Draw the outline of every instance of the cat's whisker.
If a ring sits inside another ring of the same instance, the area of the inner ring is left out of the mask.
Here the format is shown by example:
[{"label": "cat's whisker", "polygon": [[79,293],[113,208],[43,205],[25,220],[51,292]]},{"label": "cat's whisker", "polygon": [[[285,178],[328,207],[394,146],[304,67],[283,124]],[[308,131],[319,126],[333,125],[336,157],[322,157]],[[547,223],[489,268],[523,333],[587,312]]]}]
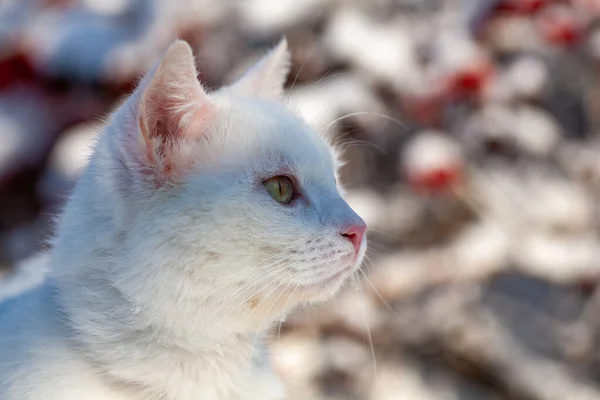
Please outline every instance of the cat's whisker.
[{"label": "cat's whisker", "polygon": [[354,129],[342,130],[340,132],[332,143],[333,146],[337,147],[353,140],[356,140],[352,137],[350,137],[350,135],[361,130],[360,128],[352,128]]},{"label": "cat's whisker", "polygon": [[365,254],[364,261],[364,262],[361,268],[361,272],[365,273],[366,274],[368,269],[375,269],[375,264],[371,259],[369,254]]},{"label": "cat's whisker", "polygon": [[[254,296],[255,296],[261,292],[262,288],[257,288],[255,285],[260,282],[264,283],[266,279],[272,278],[272,283],[276,282],[280,277],[278,273],[280,265],[274,265],[272,270],[262,274],[261,279],[252,279],[251,281],[245,282],[246,287],[239,290],[232,296],[224,298],[225,302],[222,303],[222,308],[226,308],[230,305],[234,303],[238,302],[242,304],[250,300]],[[228,311],[232,312],[235,311],[235,308]]]},{"label": "cat's whisker", "polygon": [[356,139],[350,136],[356,132],[358,132],[361,130],[358,128],[354,128],[352,129],[340,131],[336,137],[332,136],[330,142],[331,146],[343,152],[343,146],[347,144],[351,143]]},{"label": "cat's whisker", "polygon": [[344,152],[348,149],[352,147],[356,147],[360,146],[369,147],[369,146],[379,151],[384,155],[387,155],[387,152],[385,150],[378,146],[373,143],[367,141],[355,139],[349,139],[345,142],[335,146],[339,151],[343,153]]},{"label": "cat's whisker", "polygon": [[286,266],[288,261],[284,259],[281,259],[266,266],[264,266],[268,268],[260,273],[262,274],[242,283],[247,287],[235,294],[232,299],[239,299],[240,295],[244,294],[244,290],[247,291],[253,289],[258,283],[262,284],[259,286],[265,286],[265,281],[269,278],[273,277],[278,278],[280,277],[279,273],[282,267]]},{"label": "cat's whisker", "polygon": [[369,247],[367,250],[367,254],[374,254],[372,253],[376,251],[380,252],[386,250],[386,246],[380,243],[376,243],[378,242],[371,241],[370,243],[369,241]]},{"label": "cat's whisker", "polygon": [[[284,256],[286,255],[282,253],[278,253],[266,258],[262,260],[250,267],[250,269],[255,270],[259,268],[266,269],[262,274],[268,274],[279,269],[281,263],[288,261],[286,258],[283,258],[273,261],[272,260],[277,257]],[[246,288],[250,289],[256,282],[260,282],[264,280],[264,275],[260,275],[253,278],[252,280],[244,282]],[[272,262],[265,265],[267,261],[271,261]]]},{"label": "cat's whisker", "polygon": [[[299,68],[297,72],[289,89],[287,89],[287,92],[291,92],[293,89],[297,81],[297,80],[306,64],[314,52],[314,48],[312,52],[312,53],[308,55],[305,58],[305,59]],[[283,107],[282,110],[281,109],[280,113],[280,115],[283,110]]]},{"label": "cat's whisker", "polygon": [[370,347],[373,365],[374,380],[377,380],[377,369],[376,358],[371,330],[368,321],[366,312],[366,308],[364,302],[364,298],[363,293],[357,278],[356,279],[356,274],[352,274],[351,278],[360,301],[361,309],[367,335],[367,337]]},{"label": "cat's whisker", "polygon": [[285,255],[284,253],[276,253],[266,258],[261,260],[249,268],[254,269],[260,267],[264,262],[269,261],[277,257]]},{"label": "cat's whisker", "polygon": [[[329,81],[338,76],[342,75],[342,72],[330,73],[331,70],[327,70],[319,80],[304,87],[294,93],[286,99],[285,103],[288,104],[293,101],[293,99],[304,92],[320,85]],[[288,90],[288,92],[292,90],[293,87]]]},{"label": "cat's whisker", "polygon": [[365,282],[370,286],[374,293],[377,297],[386,307],[390,311],[396,316],[400,316],[398,312],[387,302],[381,293],[377,290],[372,282],[368,277],[366,273],[360,269],[358,270],[362,275],[363,277]]},{"label": "cat's whisker", "polygon": [[397,119],[385,114],[374,112],[362,111],[359,111],[347,114],[346,114],[330,122],[324,127],[322,131],[325,132],[332,126],[338,122],[351,117],[364,115],[369,116],[377,117],[394,123],[398,125],[404,129],[408,128],[406,124],[403,123]]},{"label": "cat's whisker", "polygon": [[364,272],[362,267],[375,267],[375,265],[374,263],[369,256],[368,252],[366,253],[364,257],[363,263],[360,269],[361,269],[361,272]]},{"label": "cat's whisker", "polygon": [[[316,82],[308,85],[304,87],[295,93],[291,94],[285,101],[286,106],[289,107],[296,97],[297,97],[304,92],[313,88],[319,85],[327,82],[339,76],[344,74],[339,72],[335,73],[330,73],[330,69]],[[319,121],[323,120],[323,116],[329,112],[333,106],[333,104],[330,104],[325,107],[316,115],[315,115],[311,121],[307,121],[309,125],[314,127],[320,124],[315,124],[315,120]],[[331,141],[326,131],[321,131],[321,134],[324,139],[328,141]],[[295,107],[299,112],[302,106],[298,105],[299,106]]]},{"label": "cat's whisker", "polygon": [[367,230],[367,234],[369,232],[374,232],[388,237],[398,241],[400,243],[404,244],[404,242],[400,237],[384,231],[372,228],[368,228]]},{"label": "cat's whisker", "polygon": [[[296,284],[290,295],[289,294],[288,299],[285,304],[283,308],[285,310],[286,310],[290,300],[292,299],[295,293],[299,287],[300,286]],[[280,343],[280,339],[281,329],[284,317],[282,316],[279,321],[278,333],[277,337],[277,341],[278,345]]]},{"label": "cat's whisker", "polygon": [[313,48],[311,52],[311,53],[306,55],[305,59],[299,68],[289,89],[289,91],[292,91],[297,81],[297,80],[301,73],[303,69],[307,63],[314,53],[315,52],[315,48]]},{"label": "cat's whisker", "polygon": [[336,147],[341,146],[345,144],[354,142],[355,141],[361,141],[353,137],[352,134],[362,131],[362,128],[356,127],[349,129],[343,129],[343,127],[339,129],[338,134],[332,142],[331,144]]}]

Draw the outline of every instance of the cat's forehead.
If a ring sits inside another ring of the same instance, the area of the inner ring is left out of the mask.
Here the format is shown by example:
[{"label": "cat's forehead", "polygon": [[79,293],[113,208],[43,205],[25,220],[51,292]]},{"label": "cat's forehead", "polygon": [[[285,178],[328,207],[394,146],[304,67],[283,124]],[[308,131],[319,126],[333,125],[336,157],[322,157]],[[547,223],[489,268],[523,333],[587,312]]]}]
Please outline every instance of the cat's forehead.
[{"label": "cat's forehead", "polygon": [[259,160],[272,167],[288,167],[297,172],[301,172],[307,175],[331,175],[335,167],[335,161],[330,147],[320,134],[311,129],[307,124],[282,106],[274,103],[252,101],[232,104],[229,123],[234,140],[250,152],[257,156]]}]

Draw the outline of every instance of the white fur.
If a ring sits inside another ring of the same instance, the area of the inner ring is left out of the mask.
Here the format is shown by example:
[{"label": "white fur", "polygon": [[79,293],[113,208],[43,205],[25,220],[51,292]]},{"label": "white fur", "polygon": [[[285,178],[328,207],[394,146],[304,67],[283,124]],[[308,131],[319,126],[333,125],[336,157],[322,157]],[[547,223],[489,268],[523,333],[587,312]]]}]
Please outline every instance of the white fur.
[{"label": "white fur", "polygon": [[[114,114],[100,137],[88,167],[67,202],[49,260],[52,273],[47,283],[0,306],[0,400],[204,400],[251,399],[272,400],[284,398],[281,385],[266,363],[256,359],[264,351],[263,332],[283,313],[296,306],[331,298],[360,264],[366,247],[365,239],[357,255],[350,241],[339,233],[344,224],[362,222],[341,197],[335,180],[336,154],[323,138],[272,99],[282,88],[290,57],[283,42],[235,85],[207,95],[192,75],[193,58],[188,45],[180,41],[173,44],[160,65],[151,72],[132,96]],[[278,203],[269,196],[261,181],[281,173],[296,177],[303,195],[289,206]],[[168,110],[159,108],[162,92],[167,102],[176,99]],[[335,279],[327,278],[342,271]]]}]

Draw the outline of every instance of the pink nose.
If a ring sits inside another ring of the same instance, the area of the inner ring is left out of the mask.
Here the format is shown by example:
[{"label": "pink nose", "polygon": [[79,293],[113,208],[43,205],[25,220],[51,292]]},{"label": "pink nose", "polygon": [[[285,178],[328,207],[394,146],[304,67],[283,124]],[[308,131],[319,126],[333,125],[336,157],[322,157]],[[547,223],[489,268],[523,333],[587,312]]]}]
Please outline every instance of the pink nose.
[{"label": "pink nose", "polygon": [[361,244],[367,228],[366,224],[362,220],[359,222],[350,224],[344,227],[340,230],[340,234],[350,240],[354,247],[357,254],[359,252]]}]

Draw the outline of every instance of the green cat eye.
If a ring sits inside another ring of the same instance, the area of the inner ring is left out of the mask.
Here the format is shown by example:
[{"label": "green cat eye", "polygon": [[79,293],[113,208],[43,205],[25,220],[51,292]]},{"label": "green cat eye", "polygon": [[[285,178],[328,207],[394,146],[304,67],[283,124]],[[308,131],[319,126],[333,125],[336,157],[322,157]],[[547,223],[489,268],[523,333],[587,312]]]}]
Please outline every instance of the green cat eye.
[{"label": "green cat eye", "polygon": [[273,199],[279,202],[284,204],[288,204],[292,201],[294,192],[293,183],[291,179],[285,176],[275,176],[264,181],[263,183],[265,187]]}]

